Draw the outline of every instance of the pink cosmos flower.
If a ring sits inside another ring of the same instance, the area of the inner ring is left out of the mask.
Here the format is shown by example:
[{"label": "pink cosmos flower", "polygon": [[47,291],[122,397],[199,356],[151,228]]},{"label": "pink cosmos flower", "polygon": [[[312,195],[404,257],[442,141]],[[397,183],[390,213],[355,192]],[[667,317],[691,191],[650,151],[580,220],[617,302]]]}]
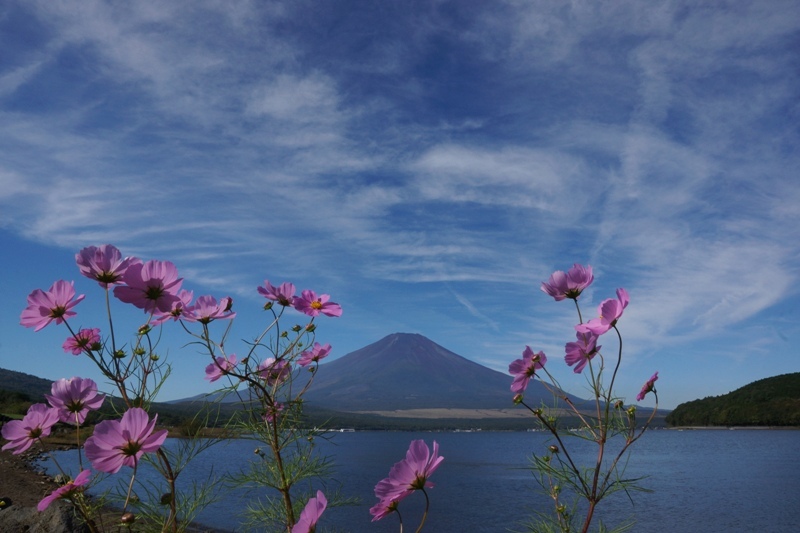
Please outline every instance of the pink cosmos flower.
[{"label": "pink cosmos flower", "polygon": [[568,366],[576,365],[574,369],[574,373],[581,373],[590,360],[599,352],[601,346],[597,346],[598,336],[591,332],[583,333],[576,333],[577,342],[570,342],[565,345],[565,349],[566,353],[565,360]]},{"label": "pink cosmos flower", "polygon": [[290,375],[292,370],[288,361],[283,359],[268,358],[258,366],[257,371],[261,378],[265,380],[268,386],[272,387],[285,381]]},{"label": "pink cosmos flower", "polygon": [[270,407],[269,407],[266,413],[263,417],[264,421],[270,423],[275,421],[278,417],[281,412],[285,409],[285,405],[281,403],[275,403]]},{"label": "pink cosmos flower", "polygon": [[10,441],[2,447],[2,450],[11,450],[13,454],[18,455],[29,449],[35,440],[49,435],[52,427],[59,421],[59,414],[57,409],[49,407],[45,404],[32,404],[22,420],[12,420],[5,423],[1,431],[2,437]]},{"label": "pink cosmos flower", "polygon": [[598,336],[603,334],[610,330],[617,322],[622,315],[629,302],[629,296],[627,292],[623,287],[617,290],[617,299],[607,299],[602,302],[598,308],[599,317],[591,320],[588,323],[576,325],[575,328],[578,332],[585,333],[592,333]]},{"label": "pink cosmos flower", "polygon": [[189,291],[182,289],[177,294],[177,299],[172,302],[170,311],[166,313],[158,311],[156,311],[150,324],[157,325],[162,324],[170,319],[177,321],[181,319],[191,304],[193,297],[193,291]]},{"label": "pink cosmos flower", "polygon": [[102,406],[105,396],[98,393],[96,384],[93,380],[74,377],[70,379],[60,379],[54,382],[51,387],[51,395],[44,395],[51,406],[58,409],[60,421],[75,425],[83,424],[89,411],[98,409]]},{"label": "pink cosmos flower", "polygon": [[27,299],[28,305],[21,314],[20,324],[25,327],[33,327],[36,332],[49,325],[54,319],[56,324],[61,324],[65,319],[76,315],[72,308],[85,298],[83,294],[76,297],[73,283],[60,280],[55,282],[47,292],[37,289],[30,293]]},{"label": "pink cosmos flower", "polygon": [[316,529],[316,525],[320,517],[326,508],[327,504],[327,500],[322,492],[318,490],[315,498],[309,499],[297,522],[292,528],[291,533],[313,533]]},{"label": "pink cosmos flower", "polygon": [[304,367],[308,366],[314,362],[318,362],[322,359],[328,356],[331,350],[331,345],[329,344],[322,345],[319,343],[315,343],[312,349],[302,352],[297,362],[297,364]]},{"label": "pink cosmos flower", "polygon": [[541,351],[535,354],[530,347],[526,346],[521,359],[514,360],[509,366],[509,373],[515,376],[510,387],[511,391],[515,393],[523,393],[526,389],[530,380],[535,374],[536,370],[543,368],[547,360],[546,355]]},{"label": "pink cosmos flower", "polygon": [[285,307],[287,306],[291,306],[294,298],[295,291],[295,287],[292,283],[286,282],[283,283],[277,287],[272,286],[268,280],[264,280],[265,287],[258,287],[258,292],[268,299],[276,302]]},{"label": "pink cosmos flower", "polygon": [[547,294],[553,297],[556,301],[560,301],[566,298],[577,300],[582,291],[586,289],[593,281],[592,267],[587,265],[586,267],[576,263],[565,273],[562,271],[557,271],[552,274],[547,282],[543,282],[540,289]]},{"label": "pink cosmos flower", "polygon": [[140,408],[132,408],[124,413],[121,420],[109,420],[103,421],[96,425],[92,436],[87,439],[84,446],[86,456],[91,462],[93,467],[99,471],[113,474],[119,471],[123,465],[134,468],[143,454],[156,452],[164,442],[167,436],[167,430],[154,431],[157,420],[157,415],[150,420],[146,411]]},{"label": "pink cosmos flower", "polygon": [[123,277],[125,285],[114,287],[114,296],[125,303],[129,303],[147,312],[170,313],[175,302],[179,299],[177,295],[182,283],[183,279],[178,277],[177,269],[174,264],[168,261],[151,260],[143,264],[133,264],[128,267]]},{"label": "pink cosmos flower", "polygon": [[[444,458],[438,455],[438,443],[434,440],[432,453],[423,440],[415,440],[411,442],[405,459],[395,464],[391,469],[388,477],[380,481],[375,487],[375,494],[381,502],[385,502],[387,508],[393,503],[398,503],[414,491],[435,486],[428,479],[440,465]],[[373,518],[373,522],[388,514],[388,512],[379,517]]]},{"label": "pink cosmos flower", "polygon": [[127,257],[123,259],[119,250],[112,245],[106,244],[99,247],[91,246],[84,248],[76,254],[76,261],[82,275],[99,282],[102,287],[106,288],[110,285],[120,283],[129,266],[142,263],[139,259],[134,257]]},{"label": "pink cosmos flower", "polygon": [[229,297],[221,298],[219,304],[213,296],[199,296],[193,306],[185,308],[184,317],[187,321],[196,322],[207,324],[215,320],[233,319],[237,314],[230,311],[233,300]]},{"label": "pink cosmos flower", "polygon": [[219,357],[215,358],[216,362],[210,364],[205,367],[205,379],[211,382],[215,382],[232,370],[237,363],[237,358],[235,354],[232,354],[226,358],[227,357]]},{"label": "pink cosmos flower", "polygon": [[59,499],[71,499],[76,493],[84,491],[91,476],[91,471],[87,469],[80,472],[75,479],[60,487],[55,490],[49,495],[42,499],[37,506],[38,511],[42,512],[48,508],[50,504]]},{"label": "pink cosmos flower", "polygon": [[370,509],[370,513],[373,517],[372,522],[378,521],[392,513],[396,511],[398,507],[398,500],[380,500]]},{"label": "pink cosmos flower", "polygon": [[655,372],[647,382],[643,386],[637,397],[636,396],[637,401],[641,401],[645,398],[646,394],[652,391],[655,391],[654,383],[658,378],[658,372]]},{"label": "pink cosmos flower", "polygon": [[330,296],[326,294],[318,295],[313,291],[309,290],[303,290],[300,297],[294,297],[292,305],[299,311],[311,317],[316,317],[321,313],[327,316],[333,317],[337,317],[341,316],[342,312],[341,306],[334,302],[329,302]]},{"label": "pink cosmos flower", "polygon": [[97,328],[85,329],[81,329],[76,335],[68,337],[63,344],[62,347],[65,352],[75,355],[79,355],[85,351],[89,351],[100,348],[100,329]]}]

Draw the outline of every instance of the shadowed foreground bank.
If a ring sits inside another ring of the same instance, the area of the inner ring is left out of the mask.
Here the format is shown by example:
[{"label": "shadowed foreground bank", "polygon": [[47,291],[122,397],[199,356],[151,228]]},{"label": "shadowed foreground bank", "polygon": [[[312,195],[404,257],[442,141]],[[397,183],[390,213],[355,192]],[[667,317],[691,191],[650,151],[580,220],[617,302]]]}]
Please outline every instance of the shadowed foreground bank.
[{"label": "shadowed foreground bank", "polygon": [[[83,533],[88,531],[73,514],[71,506],[66,502],[56,502],[43,512],[39,512],[36,507],[40,500],[59,486],[52,479],[34,468],[33,463],[39,455],[32,452],[14,455],[7,451],[0,451],[0,533]],[[193,525],[187,530],[191,533],[226,533],[222,530],[209,528],[201,525]],[[105,523],[114,523],[120,512],[110,509],[104,512]],[[106,530],[112,532],[123,531],[131,531],[131,529],[112,526]]]}]

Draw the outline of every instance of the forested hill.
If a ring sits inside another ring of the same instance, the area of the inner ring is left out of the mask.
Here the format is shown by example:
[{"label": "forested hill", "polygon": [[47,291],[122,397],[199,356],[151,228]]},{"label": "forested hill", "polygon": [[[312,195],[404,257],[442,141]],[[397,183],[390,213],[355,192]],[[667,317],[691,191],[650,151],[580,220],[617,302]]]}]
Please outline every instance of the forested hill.
[{"label": "forested hill", "polygon": [[727,394],[714,397],[710,397],[681,404],[666,417],[666,422],[672,426],[800,426],[800,373],[792,373],[759,380]]}]

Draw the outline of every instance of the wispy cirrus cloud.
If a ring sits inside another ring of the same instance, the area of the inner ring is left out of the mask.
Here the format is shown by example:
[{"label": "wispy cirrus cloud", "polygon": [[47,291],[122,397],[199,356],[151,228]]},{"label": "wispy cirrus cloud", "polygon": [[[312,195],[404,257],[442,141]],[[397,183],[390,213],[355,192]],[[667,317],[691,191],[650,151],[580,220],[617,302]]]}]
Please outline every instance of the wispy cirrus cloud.
[{"label": "wispy cirrus cloud", "polygon": [[[348,326],[341,340],[355,350],[384,328],[423,331],[499,369],[528,342],[558,352],[572,336],[572,311],[543,304],[537,283],[575,261],[592,263],[598,274],[597,286],[585,294],[586,313],[624,284],[635,298],[625,325],[639,364],[671,347],[681,350],[715,340],[714,353],[752,333],[754,349],[763,350],[779,337],[766,325],[773,309],[795,297],[800,270],[795,228],[800,224],[796,119],[798,80],[793,42],[800,31],[795,4],[747,2],[710,7],[618,1],[611,4],[532,2],[481,3],[412,2],[412,6],[272,2],[157,1],[122,4],[96,0],[81,2],[10,2],[0,45],[14,53],[0,63],[0,227],[29,240],[69,249],[112,241],[129,253],[175,260],[189,282],[247,297],[261,276],[324,282],[350,296],[353,317],[381,325]],[[797,330],[787,325],[780,334],[793,340]],[[463,343],[458,333],[467,328],[472,340]]]}]

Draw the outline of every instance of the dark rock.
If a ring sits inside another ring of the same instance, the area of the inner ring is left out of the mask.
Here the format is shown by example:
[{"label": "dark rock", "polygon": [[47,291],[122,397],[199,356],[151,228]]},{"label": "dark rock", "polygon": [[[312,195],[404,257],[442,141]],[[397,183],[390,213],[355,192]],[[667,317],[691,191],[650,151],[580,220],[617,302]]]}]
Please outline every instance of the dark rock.
[{"label": "dark rock", "polygon": [[22,507],[11,504],[0,510],[0,530],[4,533],[88,533],[88,528],[81,524],[79,519],[75,516],[70,506],[62,503],[52,505],[43,512],[39,512],[35,507]]}]

